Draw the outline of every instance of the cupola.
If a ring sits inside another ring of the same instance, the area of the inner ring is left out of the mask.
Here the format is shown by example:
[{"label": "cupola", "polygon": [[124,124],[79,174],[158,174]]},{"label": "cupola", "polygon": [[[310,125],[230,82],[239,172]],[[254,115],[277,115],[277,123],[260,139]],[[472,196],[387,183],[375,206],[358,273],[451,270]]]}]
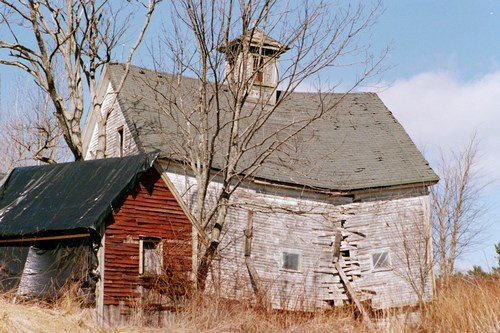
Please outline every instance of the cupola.
[{"label": "cupola", "polygon": [[[226,76],[233,75],[235,79],[246,80],[249,91],[248,100],[255,102],[261,101],[270,104],[274,104],[276,100],[276,90],[278,82],[278,59],[281,54],[285,52],[288,48],[265,34],[257,28],[252,28],[244,35],[240,36],[233,40],[226,46],[220,48],[219,50],[226,54]],[[244,59],[245,53],[247,58],[245,63]]]}]

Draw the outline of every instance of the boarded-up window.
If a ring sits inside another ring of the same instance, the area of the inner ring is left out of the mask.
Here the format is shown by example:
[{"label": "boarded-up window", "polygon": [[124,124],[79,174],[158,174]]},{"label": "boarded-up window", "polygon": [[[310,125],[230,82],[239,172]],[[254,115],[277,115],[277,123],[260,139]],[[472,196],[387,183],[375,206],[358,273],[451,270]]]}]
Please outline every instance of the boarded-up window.
[{"label": "boarded-up window", "polygon": [[162,267],[163,261],[163,250],[161,240],[159,237],[147,237],[143,236],[140,240],[140,262],[139,273],[147,275],[157,275],[161,274]]},{"label": "boarded-up window", "polygon": [[300,271],[302,262],[302,257],[300,252],[296,251],[291,251],[287,250],[282,252],[281,259],[280,268],[285,270],[289,270]]},{"label": "boarded-up window", "polygon": [[382,251],[380,252],[372,253],[372,264],[373,270],[387,269],[391,269],[391,265],[390,256],[388,251]]}]

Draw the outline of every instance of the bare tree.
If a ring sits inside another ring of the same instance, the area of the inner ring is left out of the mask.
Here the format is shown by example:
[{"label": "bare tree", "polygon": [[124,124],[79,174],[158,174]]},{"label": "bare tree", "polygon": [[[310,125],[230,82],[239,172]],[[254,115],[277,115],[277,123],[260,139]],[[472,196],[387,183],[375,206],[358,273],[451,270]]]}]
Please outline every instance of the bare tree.
[{"label": "bare tree", "polygon": [[[201,1],[184,0],[171,3],[168,8],[173,17],[161,37],[165,48],[155,52],[155,64],[160,67],[167,63],[173,64],[167,70],[176,74],[166,90],[158,81],[156,89],[165,114],[175,126],[175,131],[165,134],[175,157],[184,162],[188,171],[196,180],[193,210],[203,245],[198,270],[198,286],[203,288],[208,271],[221,239],[232,194],[244,180],[254,176],[256,171],[268,162],[269,158],[290,149],[297,149],[303,139],[298,136],[308,127],[326,113],[333,111],[343,98],[329,94],[333,89],[318,86],[315,110],[308,110],[295,119],[279,119],[279,112],[299,85],[314,82],[320,73],[326,70],[335,73],[335,69],[354,63],[362,66],[361,74],[348,84],[343,83],[348,92],[369,77],[378,73],[385,51],[378,57],[373,57],[359,42],[361,34],[370,28],[380,11],[380,2],[374,2],[373,7],[332,5],[327,1],[306,1],[299,4],[292,1],[262,0],[228,1]],[[196,82],[186,80],[185,75],[195,76]],[[166,60],[156,55],[160,54],[171,57]],[[270,123],[276,124],[280,125],[270,128]]]},{"label": "bare tree", "polygon": [[0,151],[1,167],[0,171],[7,172],[14,167],[28,165],[32,165],[38,162],[49,163],[69,160],[71,154],[64,142],[61,134],[61,129],[54,114],[52,105],[48,96],[39,90],[25,82],[18,80],[15,85],[17,87],[12,94],[14,98],[11,102],[12,106],[9,113],[4,115],[0,124]]},{"label": "bare tree", "polygon": [[480,222],[487,209],[486,203],[483,199],[482,194],[487,184],[482,182],[478,176],[477,170],[478,148],[478,141],[474,135],[465,148],[447,155],[442,154],[441,161],[437,169],[441,179],[439,183],[431,188],[431,200],[433,224],[434,243],[440,280],[443,285],[447,285],[451,276],[454,272],[456,259],[469,247],[480,232]]},{"label": "bare tree", "polygon": [[[110,61],[113,51],[123,37],[132,14],[140,7],[145,7],[145,20],[136,42],[130,50],[127,61],[129,65],[136,48],[142,39],[158,0],[148,0],[145,5],[139,0],[135,2],[136,6],[126,5],[124,1],[119,7],[108,0],[78,0],[56,1],[45,0],[39,1],[18,1],[0,0],[0,50],[8,50],[0,55],[0,64],[16,67],[31,75],[37,84],[50,98],[64,139],[76,160],[82,160],[81,120],[85,110],[84,103],[90,100],[90,108],[100,110],[99,100],[96,94],[97,80],[102,66]],[[105,124],[108,115],[103,115],[98,124]],[[100,147],[100,152],[104,151],[105,147]],[[98,140],[101,144],[106,140]]]}]

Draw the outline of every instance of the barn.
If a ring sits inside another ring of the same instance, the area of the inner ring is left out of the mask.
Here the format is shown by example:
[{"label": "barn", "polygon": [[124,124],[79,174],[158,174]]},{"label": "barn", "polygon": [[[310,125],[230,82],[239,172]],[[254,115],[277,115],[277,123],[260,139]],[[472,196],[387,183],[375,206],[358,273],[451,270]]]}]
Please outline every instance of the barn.
[{"label": "barn", "polygon": [[[238,173],[242,180],[234,190],[229,201],[220,244],[209,272],[207,289],[227,297],[240,299],[254,296],[256,275],[270,307],[281,309],[307,309],[339,306],[356,300],[368,302],[375,309],[414,305],[431,298],[433,287],[429,189],[439,179],[399,122],[375,93],[321,93],[293,92],[286,95],[277,86],[278,58],[287,48],[256,30],[254,35],[239,38],[220,52],[239,52],[241,43],[249,43],[247,69],[251,76],[245,104],[240,111],[245,122],[266,114],[266,122],[258,123],[258,133],[246,141],[248,148],[241,159],[240,169],[252,171]],[[83,140],[85,159],[93,159],[101,154],[106,158],[159,151],[158,170],[168,180],[192,215],[197,209],[198,179],[193,168],[203,165],[188,159],[195,146],[185,136],[199,120],[194,112],[200,104],[196,92],[203,88],[213,91],[212,105],[207,120],[209,135],[218,120],[223,123],[235,113],[228,103],[234,99],[229,85],[202,85],[199,79],[132,66],[122,86],[121,83],[127,67],[121,64],[109,64],[103,72],[99,87],[102,108],[88,115]],[[214,150],[207,200],[220,197],[223,184],[225,149],[229,145],[222,126],[212,141],[218,148]],[[316,114],[319,110],[327,110],[257,164],[250,164],[251,157],[262,155],[275,141],[262,141],[270,144],[256,145],[254,140],[283,137],[306,116]],[[229,61],[241,61],[243,55],[231,54]],[[256,61],[261,57],[269,57],[264,62]],[[105,138],[104,152],[100,141]],[[236,72],[234,79],[243,77]]]}]

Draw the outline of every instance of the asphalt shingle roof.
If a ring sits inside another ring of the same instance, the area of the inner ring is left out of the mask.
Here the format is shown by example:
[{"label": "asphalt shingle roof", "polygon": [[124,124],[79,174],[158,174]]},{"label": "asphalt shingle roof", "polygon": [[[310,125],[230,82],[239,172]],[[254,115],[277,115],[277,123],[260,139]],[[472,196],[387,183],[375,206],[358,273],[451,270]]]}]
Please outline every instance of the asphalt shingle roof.
[{"label": "asphalt shingle roof", "polygon": [[[270,181],[331,190],[352,190],[420,183],[429,184],[436,182],[438,178],[403,128],[375,93],[326,94],[308,93],[293,93],[281,103],[276,111],[258,134],[264,136],[280,130],[291,119],[302,119],[320,109],[321,105],[336,105],[329,111],[281,147],[256,172],[253,176]],[[159,149],[163,155],[173,159],[182,159],[187,144],[181,136],[183,117],[178,110],[179,103],[184,103],[184,109],[194,108],[197,102],[189,91],[196,91],[198,80],[183,77],[180,85],[174,84],[178,78],[171,75],[133,66],[119,96],[118,101],[130,126],[136,134],[136,140],[142,152],[150,152]],[[111,64],[109,70],[112,85],[117,88],[125,67],[120,64]],[[215,168],[225,158],[222,154],[215,157]],[[241,166],[247,165],[244,157]],[[166,99],[165,95],[175,97]],[[160,96],[158,91],[166,94]]]}]

